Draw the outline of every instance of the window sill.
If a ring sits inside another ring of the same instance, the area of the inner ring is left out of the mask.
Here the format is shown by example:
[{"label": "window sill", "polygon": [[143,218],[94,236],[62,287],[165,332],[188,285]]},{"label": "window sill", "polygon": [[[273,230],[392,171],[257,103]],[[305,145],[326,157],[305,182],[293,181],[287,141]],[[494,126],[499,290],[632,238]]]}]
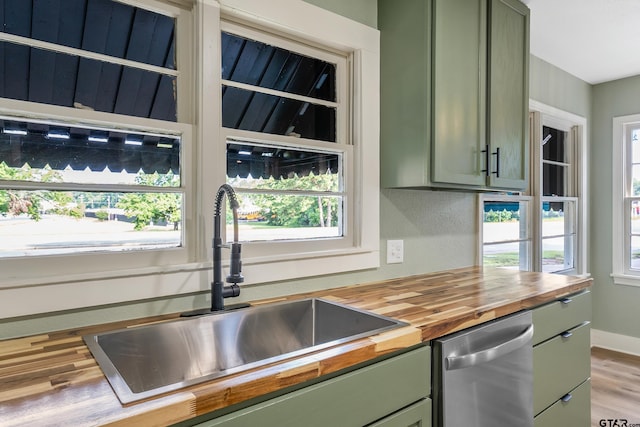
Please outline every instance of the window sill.
[{"label": "window sill", "polygon": [[637,276],[633,275],[626,274],[612,273],[611,276],[613,278],[614,284],[630,286],[640,287],[640,275]]}]

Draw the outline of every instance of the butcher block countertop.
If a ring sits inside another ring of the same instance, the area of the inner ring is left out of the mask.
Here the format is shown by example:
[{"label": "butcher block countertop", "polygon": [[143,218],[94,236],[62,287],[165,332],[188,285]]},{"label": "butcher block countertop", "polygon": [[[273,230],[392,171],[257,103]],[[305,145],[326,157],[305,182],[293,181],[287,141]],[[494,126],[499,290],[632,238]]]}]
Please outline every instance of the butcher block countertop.
[{"label": "butcher block countertop", "polygon": [[0,341],[0,426],[48,425],[85,426],[99,425],[157,426],[175,423],[314,379],[435,338],[574,293],[591,285],[591,279],[511,270],[470,267],[333,289],[258,302],[254,304],[310,297],[320,297],[408,322],[412,325],[264,367],[196,385],[149,400],[122,406],[82,339],[83,335],[173,319],[177,314],[127,321]]}]

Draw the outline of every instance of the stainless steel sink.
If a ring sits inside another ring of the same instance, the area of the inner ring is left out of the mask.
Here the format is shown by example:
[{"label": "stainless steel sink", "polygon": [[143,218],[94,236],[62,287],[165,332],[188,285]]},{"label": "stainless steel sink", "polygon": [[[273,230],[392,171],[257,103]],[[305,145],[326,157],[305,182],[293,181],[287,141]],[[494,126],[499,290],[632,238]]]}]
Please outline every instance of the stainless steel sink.
[{"label": "stainless steel sink", "polygon": [[85,341],[122,403],[128,403],[194,384],[300,355],[402,326],[408,324],[393,319],[321,299],[306,299],[295,301],[256,306],[239,310],[84,336]]}]

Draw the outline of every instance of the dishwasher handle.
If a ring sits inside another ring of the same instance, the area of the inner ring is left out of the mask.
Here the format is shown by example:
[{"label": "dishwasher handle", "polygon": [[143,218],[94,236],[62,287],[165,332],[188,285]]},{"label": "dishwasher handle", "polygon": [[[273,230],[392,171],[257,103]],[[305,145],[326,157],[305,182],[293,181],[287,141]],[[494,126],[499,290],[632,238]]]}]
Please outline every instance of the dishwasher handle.
[{"label": "dishwasher handle", "polygon": [[526,345],[532,339],[534,328],[531,324],[523,333],[512,339],[485,350],[458,356],[449,356],[445,358],[447,370],[453,370],[465,368],[489,362]]}]

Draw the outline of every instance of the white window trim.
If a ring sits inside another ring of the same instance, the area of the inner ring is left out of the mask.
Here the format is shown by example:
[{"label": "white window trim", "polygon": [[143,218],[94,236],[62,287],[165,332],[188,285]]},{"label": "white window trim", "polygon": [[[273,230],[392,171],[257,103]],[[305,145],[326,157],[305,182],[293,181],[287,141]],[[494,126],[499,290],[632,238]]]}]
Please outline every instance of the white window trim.
[{"label": "white window trim", "polygon": [[[573,127],[577,127],[575,154],[575,161],[577,168],[573,177],[576,190],[578,218],[577,217],[576,231],[578,235],[576,242],[577,247],[581,249],[575,257],[575,268],[571,270],[564,270],[560,273],[565,274],[569,273],[584,276],[589,276],[588,265],[588,202],[588,161],[587,122],[586,118],[548,105],[530,98],[529,103],[529,111],[536,114],[540,114],[540,123],[551,126],[571,132]],[[532,214],[530,228],[532,239],[536,240],[533,244],[530,262],[531,267],[541,268],[541,248],[542,244],[541,233],[541,208],[540,204],[545,198],[533,198],[531,205]],[[533,193],[535,182],[541,182],[542,165],[533,164],[534,158],[541,158],[540,153],[532,152],[540,149],[532,143],[531,161],[529,193]],[[478,217],[479,236],[477,261],[478,265],[482,265],[483,254],[482,217],[483,198],[480,197]],[[540,135],[532,135],[531,141],[540,140]],[[505,197],[515,201],[519,196],[506,196]],[[566,200],[575,200],[571,196]],[[538,132],[537,127],[533,132]],[[563,197],[557,200],[562,201]]]},{"label": "white window trim", "polygon": [[[350,228],[344,231],[351,243],[325,246],[326,242],[301,242],[293,244],[296,249],[278,254],[277,250],[268,255],[263,251],[256,253],[243,244],[243,272],[246,284],[269,282],[380,267],[379,243],[379,31],[301,1],[291,0],[275,0],[267,2],[257,2],[249,0],[221,0],[219,9],[211,12],[211,20],[216,13],[216,20],[224,19],[256,26],[275,33],[351,54],[351,67],[353,75],[352,106],[353,116],[349,127],[353,144],[345,154],[354,156],[353,170],[347,170],[345,180],[354,186],[355,201],[348,198],[344,201],[354,208],[355,215]],[[225,137],[232,131],[221,128],[219,99],[202,97],[200,102],[204,113],[200,121],[206,134],[220,136],[219,144],[204,145],[202,159],[225,159]],[[224,163],[214,171],[202,164],[202,184],[207,187],[205,194],[212,192],[226,180]],[[217,40],[209,52],[213,70],[220,70],[219,28],[204,28],[203,40]],[[221,77],[217,72],[210,87],[220,88]],[[202,206],[206,218],[212,216],[213,206]],[[211,226],[207,222],[205,235],[212,235]],[[255,246],[279,245],[277,243],[256,243]],[[204,117],[215,118],[208,121]]]},{"label": "white window trim", "polygon": [[[187,232],[193,234],[188,255],[178,262],[157,263],[152,266],[128,268],[109,260],[103,262],[98,271],[49,276],[44,271],[35,276],[3,273],[0,289],[0,319],[207,291],[210,285],[212,220],[215,191],[224,180],[225,144],[220,143],[220,99],[214,96],[220,89],[218,72],[212,79],[212,70],[220,70],[219,24],[221,12],[226,16],[257,24],[291,36],[352,53],[352,70],[359,78],[352,89],[354,115],[351,120],[351,131],[358,160],[354,170],[357,193],[364,196],[351,202],[357,206],[362,219],[355,222],[353,233],[356,244],[346,250],[301,253],[299,258],[243,260],[243,272],[248,284],[322,275],[351,270],[379,267],[379,31],[299,0],[272,0],[265,2],[250,0],[203,0],[183,2],[187,11],[170,6],[175,0],[165,3],[153,0],[129,0],[128,3],[171,14],[180,12],[178,28],[178,90],[182,94],[178,100],[178,122],[197,124],[183,131],[193,133],[193,165],[183,172],[186,179],[192,179],[191,188],[187,188],[186,202],[192,205],[192,216],[185,219]],[[52,110],[58,112],[62,119],[76,118],[82,122],[105,124],[113,123],[114,115],[20,102],[10,103],[3,100],[1,105],[10,109],[18,104],[28,117],[51,117]],[[220,159],[220,164],[212,164],[211,159]],[[137,118],[122,118],[133,121],[136,126]]]},{"label": "white window trim", "polygon": [[627,126],[640,124],[640,114],[613,117],[612,184],[612,277],[615,284],[633,286],[640,286],[640,273],[636,274],[631,272],[625,260],[628,259],[630,243],[627,238],[626,224],[628,219],[628,209],[625,209],[627,193],[627,175],[630,153],[627,153]]},{"label": "white window trim", "polygon": [[[584,276],[589,276],[588,265],[588,193],[588,175],[587,171],[588,165],[587,118],[547,105],[536,100],[529,100],[529,111],[541,113],[541,121],[544,125],[549,126],[569,132],[575,127],[578,133],[574,136],[577,143],[574,152],[574,162],[577,168],[570,178],[577,194],[572,197],[560,198],[556,201],[571,200],[576,197],[580,200],[576,203],[577,215],[576,231],[577,235],[576,244],[578,252],[574,260],[574,269],[559,272],[565,274],[569,273]],[[538,168],[532,167],[531,180],[541,180],[542,166]],[[542,220],[539,203],[534,208],[535,217]],[[541,237],[541,222],[534,227],[535,234]],[[540,263],[540,255],[536,255],[536,262]],[[548,199],[541,197],[540,202]]]},{"label": "white window trim", "polygon": [[[483,265],[484,253],[484,247],[496,244],[507,243],[523,243],[528,244],[528,252],[530,255],[526,261],[527,266],[526,271],[530,271],[532,264],[532,255],[534,248],[532,223],[531,218],[533,218],[534,211],[533,207],[534,201],[533,197],[524,195],[517,195],[495,194],[490,193],[486,194],[481,193],[478,197],[479,203],[478,227],[479,233],[478,257],[477,262],[478,265]],[[527,238],[521,239],[485,244],[483,236],[484,216],[484,202],[505,202],[509,203],[526,202],[526,218],[530,219],[525,223]],[[520,260],[521,265],[522,270],[522,260]]]}]

